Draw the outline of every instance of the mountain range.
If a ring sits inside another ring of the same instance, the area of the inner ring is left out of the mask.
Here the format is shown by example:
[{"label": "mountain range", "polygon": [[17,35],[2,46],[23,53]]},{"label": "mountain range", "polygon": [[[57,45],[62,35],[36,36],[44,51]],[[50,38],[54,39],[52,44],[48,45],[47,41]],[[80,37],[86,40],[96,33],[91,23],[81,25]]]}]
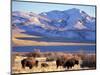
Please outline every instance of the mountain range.
[{"label": "mountain range", "polygon": [[29,12],[17,11],[13,11],[12,14],[12,30],[19,31],[17,32],[33,35],[46,37],[53,38],[51,37],[58,38],[64,38],[72,40],[80,40],[78,41],[82,40],[85,41],[83,40],[91,41],[95,41],[96,37],[95,34],[96,36],[96,18],[89,15],[85,12],[81,10],[76,8],[71,8],[73,9],[63,10],[65,11],[54,10],[46,12],[42,12],[38,14],[37,14],[33,12]]}]

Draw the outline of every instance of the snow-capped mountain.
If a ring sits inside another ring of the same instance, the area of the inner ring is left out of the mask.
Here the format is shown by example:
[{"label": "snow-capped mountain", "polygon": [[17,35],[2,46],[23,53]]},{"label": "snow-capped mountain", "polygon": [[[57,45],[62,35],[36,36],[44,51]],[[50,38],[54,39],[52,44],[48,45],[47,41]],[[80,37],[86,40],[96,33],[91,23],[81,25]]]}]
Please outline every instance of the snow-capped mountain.
[{"label": "snow-capped mountain", "polygon": [[40,36],[42,35],[48,37],[60,37],[60,38],[62,37],[70,39],[76,39],[91,40],[95,41],[95,31],[96,27],[95,29],[96,24],[95,17],[92,17],[88,15],[88,14],[81,10],[80,9],[72,8],[72,9],[61,11],[55,10],[47,12],[43,12],[39,14],[36,14],[32,12],[26,12],[16,11],[12,12],[12,25],[14,25],[18,27],[20,29],[25,30],[26,33],[32,32],[30,33],[35,34],[40,34]]}]

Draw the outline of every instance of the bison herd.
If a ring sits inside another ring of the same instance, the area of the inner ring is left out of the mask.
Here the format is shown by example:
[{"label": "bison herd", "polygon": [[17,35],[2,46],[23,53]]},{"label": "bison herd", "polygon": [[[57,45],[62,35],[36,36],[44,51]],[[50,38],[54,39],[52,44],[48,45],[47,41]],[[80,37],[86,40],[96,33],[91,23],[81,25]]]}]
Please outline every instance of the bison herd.
[{"label": "bison herd", "polygon": [[[69,59],[65,60],[61,59],[57,58],[59,59],[56,59],[56,68],[60,67],[58,66],[63,66],[61,67],[69,69],[73,67],[75,66],[73,65],[80,65],[82,67],[96,67],[95,63],[96,64],[97,63],[93,62],[90,61],[90,62],[83,61],[81,65],[79,62],[80,61],[74,58]],[[29,67],[29,69],[31,69],[35,66],[36,67],[38,67],[39,61],[34,59],[24,58],[26,59],[21,60],[21,64],[23,69],[25,69],[25,67]],[[41,67],[48,67],[50,65],[48,63],[44,62],[42,64],[41,62]]]},{"label": "bison herd", "polygon": [[56,61],[57,69],[59,66],[63,66],[63,68],[66,68],[67,66],[67,69],[72,68],[75,64],[78,65],[79,63],[79,61],[75,59],[62,60],[58,59]]},{"label": "bison herd", "polygon": [[[71,59],[64,61],[66,60],[57,59],[56,62],[56,66],[58,69],[59,66],[63,66],[61,67],[66,68],[67,66],[68,69],[71,68],[76,64],[78,65],[79,63],[79,61],[75,59]],[[29,67],[29,69],[32,69],[35,65],[35,67],[39,67],[38,66],[39,61],[38,60],[30,59],[26,58],[26,59],[21,60],[21,64],[23,69],[25,69],[25,67]],[[45,63],[41,63],[41,67],[48,67],[50,65],[48,64],[44,62]]]},{"label": "bison herd", "polygon": [[69,60],[65,62],[63,66],[64,68],[67,67],[68,69],[74,67],[74,65],[78,65],[79,63],[79,61],[75,59],[69,59]]}]

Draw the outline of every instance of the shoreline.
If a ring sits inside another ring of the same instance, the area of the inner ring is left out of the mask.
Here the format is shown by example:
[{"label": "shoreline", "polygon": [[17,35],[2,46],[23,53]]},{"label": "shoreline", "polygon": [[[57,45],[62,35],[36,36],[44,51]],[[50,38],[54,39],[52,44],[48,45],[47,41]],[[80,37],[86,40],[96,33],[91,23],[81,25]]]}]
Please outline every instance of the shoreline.
[{"label": "shoreline", "polygon": [[85,45],[89,45],[87,46],[92,45],[96,45],[96,44],[94,41],[93,43],[91,42],[92,43],[88,42],[90,43],[78,42],[52,42],[38,41],[28,40],[16,39],[18,38],[22,38],[26,37],[29,38],[27,37],[38,38],[42,38],[38,36],[31,36],[27,34],[17,33],[14,34],[13,32],[12,39],[13,40],[11,40],[13,44],[11,45],[15,47],[16,46],[61,46],[61,45],[65,46],[69,46],[76,45],[74,46],[82,45],[80,46]]},{"label": "shoreline", "polygon": [[[93,54],[93,55],[97,53],[95,52],[90,52],[78,51],[73,52],[65,51],[55,51],[57,52],[53,51],[55,52],[51,51],[47,51],[43,52],[41,50],[41,53],[60,53],[73,54],[78,54],[82,53],[89,54]],[[26,51],[20,52],[16,51],[12,51],[12,54],[20,53],[19,54],[21,53],[22,54],[33,53],[31,52],[24,52]],[[33,52],[34,52],[34,51],[33,50]]]}]

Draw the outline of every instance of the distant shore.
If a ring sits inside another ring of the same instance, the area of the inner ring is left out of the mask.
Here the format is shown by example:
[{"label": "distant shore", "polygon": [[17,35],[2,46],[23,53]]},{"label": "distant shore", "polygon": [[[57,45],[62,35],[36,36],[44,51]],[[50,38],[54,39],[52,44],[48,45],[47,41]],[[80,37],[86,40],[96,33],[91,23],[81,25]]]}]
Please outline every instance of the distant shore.
[{"label": "distant shore", "polygon": [[83,45],[97,45],[94,43],[74,43],[70,42],[66,43],[54,42],[48,42],[50,43],[46,42],[39,42],[35,41],[23,40],[13,39],[13,41],[15,45],[13,46],[61,46],[62,45],[67,46],[76,45],[74,46]]},{"label": "distant shore", "polygon": [[17,33],[13,33],[12,36],[12,44],[13,42],[12,46],[61,46],[62,45],[67,46],[76,45],[74,46],[83,45],[97,45],[94,43],[83,43],[69,42],[49,42],[39,41],[27,40],[17,39],[15,38],[19,38],[28,37],[26,38],[30,37],[35,38],[41,38],[38,36],[31,36],[27,34]]}]

